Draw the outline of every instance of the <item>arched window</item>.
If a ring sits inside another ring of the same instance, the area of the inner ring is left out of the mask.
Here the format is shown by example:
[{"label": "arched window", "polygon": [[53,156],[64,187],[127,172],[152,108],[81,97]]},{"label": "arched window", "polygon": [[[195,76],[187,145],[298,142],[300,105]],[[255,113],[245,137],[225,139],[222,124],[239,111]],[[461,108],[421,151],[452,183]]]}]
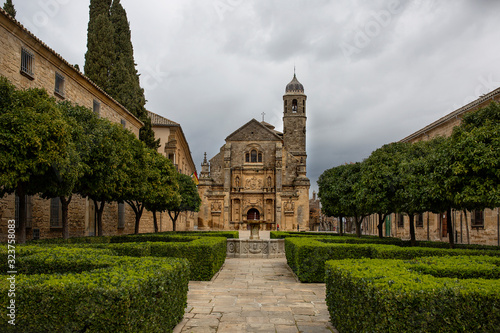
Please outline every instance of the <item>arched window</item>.
[{"label": "arched window", "polygon": [[250,162],[250,155],[251,154],[247,153],[245,155],[245,162],[248,163]]},{"label": "arched window", "polygon": [[252,150],[250,154],[251,154],[251,163],[257,163],[258,155],[257,157],[257,152],[256,150]]},{"label": "arched window", "polygon": [[292,102],[292,110],[293,112],[297,112],[298,108],[297,101],[295,98]]},{"label": "arched window", "polygon": [[258,162],[261,163],[262,163],[262,153],[259,153],[258,156]]}]

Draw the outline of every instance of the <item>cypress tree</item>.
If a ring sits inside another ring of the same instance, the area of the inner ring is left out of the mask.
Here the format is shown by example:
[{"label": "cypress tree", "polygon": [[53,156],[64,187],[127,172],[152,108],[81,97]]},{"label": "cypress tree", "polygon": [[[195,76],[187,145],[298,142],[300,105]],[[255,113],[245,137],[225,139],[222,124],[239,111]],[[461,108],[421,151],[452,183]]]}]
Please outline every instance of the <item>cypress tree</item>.
[{"label": "cypress tree", "polygon": [[6,0],[6,2],[4,4],[3,8],[11,17],[15,18],[16,14],[16,11],[13,4],[12,5],[12,0]]},{"label": "cypress tree", "polygon": [[145,106],[146,101],[144,91],[140,86],[139,75],[135,67],[136,66],[133,53],[133,46],[131,40],[131,32],[126,12],[119,0],[114,0],[111,6],[110,13],[110,19],[114,29],[115,62],[111,73],[110,94],[119,102],[142,121],[145,125],[140,131],[139,137],[148,147],[156,150],[159,146],[159,140],[155,140],[154,133]]},{"label": "cypress tree", "polygon": [[88,32],[87,51],[85,55],[85,62],[84,69],[85,75],[105,91],[109,93],[110,85],[110,72],[113,65],[113,61],[115,57],[115,52],[113,40],[113,27],[110,20],[109,13],[109,9],[111,4],[111,0],[91,0],[90,7],[90,17],[88,27]]},{"label": "cypress tree", "polygon": [[88,38],[84,69],[85,75],[120,103],[145,124],[140,131],[139,138],[150,148],[155,149],[159,148],[159,140],[155,140],[150,119],[145,108],[146,101],[144,91],[140,86],[139,75],[135,67],[130,27],[125,10],[119,0],[91,0],[90,7],[90,18],[88,26]]}]

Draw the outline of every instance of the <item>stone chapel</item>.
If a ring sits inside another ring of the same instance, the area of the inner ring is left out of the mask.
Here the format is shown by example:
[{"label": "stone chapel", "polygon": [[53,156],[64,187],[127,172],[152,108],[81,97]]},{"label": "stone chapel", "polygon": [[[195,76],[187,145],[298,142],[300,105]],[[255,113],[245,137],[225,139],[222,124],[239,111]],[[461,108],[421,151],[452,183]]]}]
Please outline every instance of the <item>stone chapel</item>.
[{"label": "stone chapel", "polygon": [[260,221],[262,229],[290,231],[309,230],[309,197],[310,181],[306,175],[306,103],[307,97],[304,92],[304,88],[295,75],[287,86],[283,100],[283,133],[276,131],[273,125],[253,119],[228,136],[219,153],[208,162],[205,154],[198,187],[202,202],[198,218],[198,230],[236,230],[248,228],[248,221]]}]

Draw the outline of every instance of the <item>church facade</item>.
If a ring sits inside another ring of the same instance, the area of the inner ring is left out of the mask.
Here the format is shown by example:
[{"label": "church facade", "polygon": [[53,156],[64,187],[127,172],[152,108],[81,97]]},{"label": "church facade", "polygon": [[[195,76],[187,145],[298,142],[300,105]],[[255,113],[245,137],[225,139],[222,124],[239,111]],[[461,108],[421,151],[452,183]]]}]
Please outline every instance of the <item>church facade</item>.
[{"label": "church facade", "polygon": [[306,149],[306,103],[307,97],[304,93],[304,88],[294,75],[293,79],[286,87],[286,91],[283,97],[283,133],[279,132],[270,124],[252,119],[227,137],[219,153],[208,161],[206,155],[203,162],[198,187],[202,203],[198,217],[198,230],[231,230],[248,229],[249,223],[261,222],[261,229],[274,230],[309,230],[309,194],[310,182],[306,175],[307,156]]}]

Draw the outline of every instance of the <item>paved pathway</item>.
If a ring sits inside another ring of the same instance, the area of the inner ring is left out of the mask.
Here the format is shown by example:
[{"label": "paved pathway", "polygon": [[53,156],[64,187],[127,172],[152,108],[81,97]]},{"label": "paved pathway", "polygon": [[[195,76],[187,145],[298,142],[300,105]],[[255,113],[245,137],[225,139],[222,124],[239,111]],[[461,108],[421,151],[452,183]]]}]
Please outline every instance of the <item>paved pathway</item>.
[{"label": "paved pathway", "polygon": [[193,281],[189,283],[188,304],[183,321],[174,329],[174,333],[185,333],[208,332],[227,333],[250,332],[270,332],[277,333],[300,332],[328,333],[336,332],[329,323],[329,316],[325,300],[325,284],[303,284],[297,281],[287,264],[285,259],[261,259],[231,258],[226,260],[222,269],[212,281],[208,282]]}]

